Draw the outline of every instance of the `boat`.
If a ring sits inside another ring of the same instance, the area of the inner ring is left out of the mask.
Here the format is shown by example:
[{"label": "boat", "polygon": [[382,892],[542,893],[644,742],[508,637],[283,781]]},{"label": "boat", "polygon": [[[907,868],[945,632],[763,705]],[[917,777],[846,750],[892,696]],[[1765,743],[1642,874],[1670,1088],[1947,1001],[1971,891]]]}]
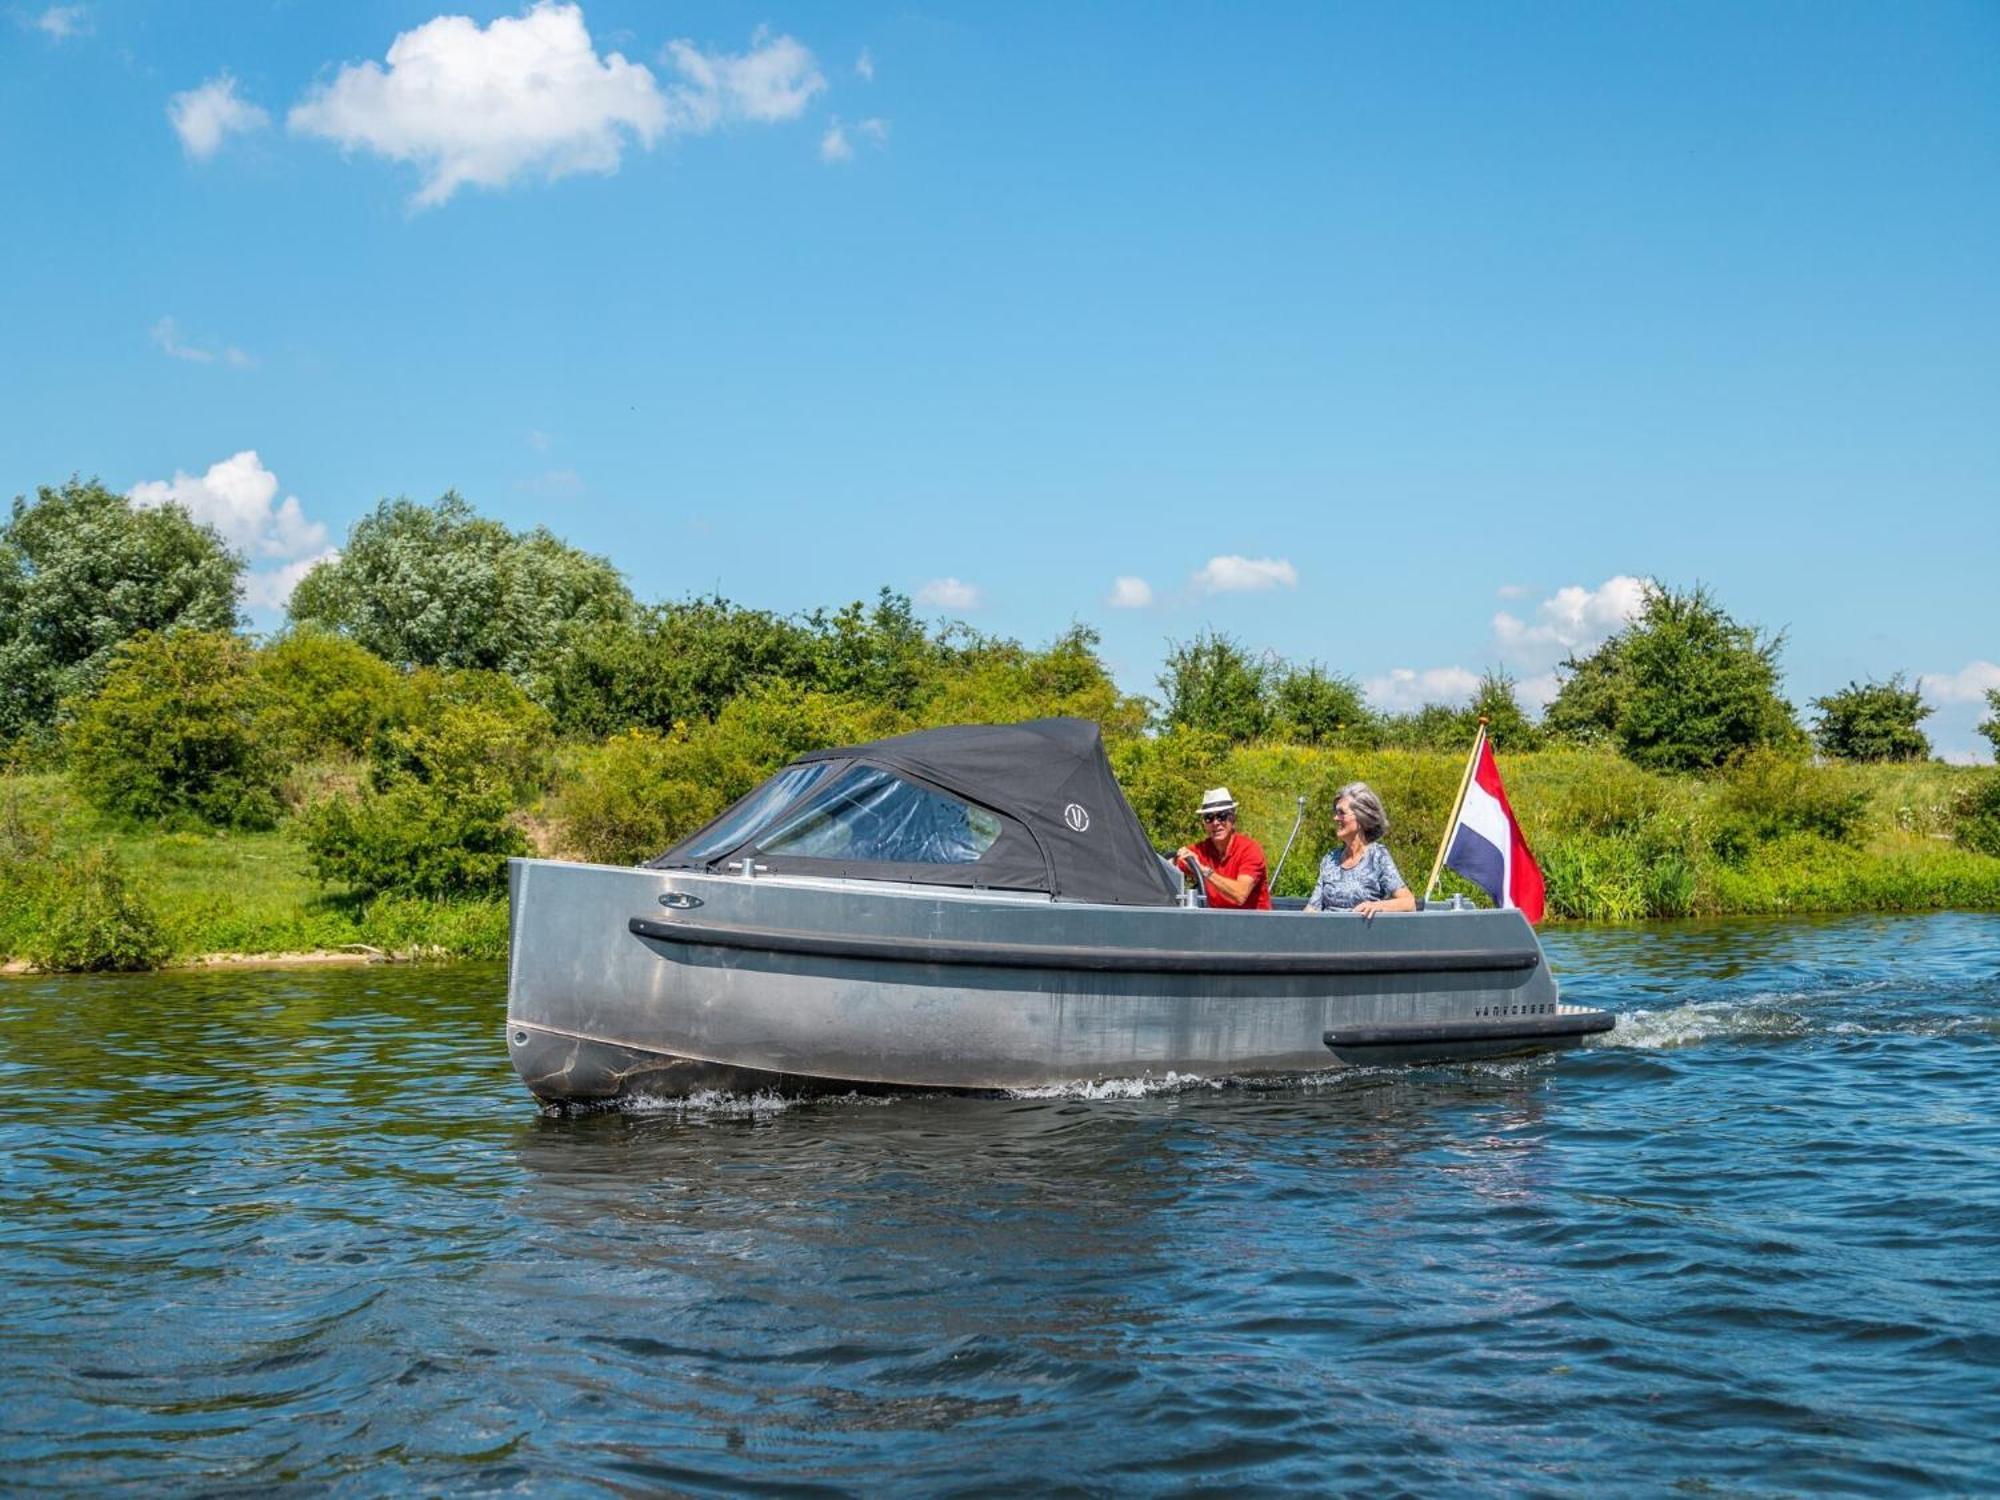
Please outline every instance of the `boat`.
[{"label": "boat", "polygon": [[803,755],[657,858],[635,868],[523,858],[510,862],[509,1055],[526,1085],[543,1104],[565,1110],[718,1091],[1004,1091],[1168,1076],[1251,1079],[1364,1065],[1488,1058],[1568,1045],[1614,1024],[1608,1012],[1563,1004],[1533,929],[1517,910],[1475,908],[1461,900],[1372,917],[1211,907],[1150,844],[1113,774],[1096,724],[1055,717],[1012,725],[939,728]]}]

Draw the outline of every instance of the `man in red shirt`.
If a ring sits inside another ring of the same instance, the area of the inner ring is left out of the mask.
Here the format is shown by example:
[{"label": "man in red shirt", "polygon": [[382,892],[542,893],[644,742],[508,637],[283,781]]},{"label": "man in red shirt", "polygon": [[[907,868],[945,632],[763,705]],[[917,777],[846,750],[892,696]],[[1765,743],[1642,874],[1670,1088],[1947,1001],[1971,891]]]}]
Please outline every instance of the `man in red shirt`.
[{"label": "man in red shirt", "polygon": [[1236,804],[1227,787],[1217,787],[1205,792],[1199,812],[1207,836],[1199,844],[1185,845],[1177,852],[1176,861],[1200,866],[1210,907],[1270,910],[1272,905],[1268,884],[1266,855],[1256,841],[1236,831]]}]

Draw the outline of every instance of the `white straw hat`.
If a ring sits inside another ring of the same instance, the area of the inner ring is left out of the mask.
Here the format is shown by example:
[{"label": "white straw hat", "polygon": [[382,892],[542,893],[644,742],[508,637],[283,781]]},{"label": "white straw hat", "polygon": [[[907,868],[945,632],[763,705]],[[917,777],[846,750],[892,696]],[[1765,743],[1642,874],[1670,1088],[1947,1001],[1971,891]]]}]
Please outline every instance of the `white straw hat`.
[{"label": "white straw hat", "polygon": [[1200,814],[1235,812],[1236,803],[1227,786],[1210,788],[1204,793],[1199,810]]}]

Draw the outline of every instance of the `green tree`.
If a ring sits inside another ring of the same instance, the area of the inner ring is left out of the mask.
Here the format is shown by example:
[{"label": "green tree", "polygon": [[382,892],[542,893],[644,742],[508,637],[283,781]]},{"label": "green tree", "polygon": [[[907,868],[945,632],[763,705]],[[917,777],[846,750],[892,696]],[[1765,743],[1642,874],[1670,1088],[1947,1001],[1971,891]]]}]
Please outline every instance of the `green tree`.
[{"label": "green tree", "polygon": [[857,601],[833,613],[814,611],[807,623],[817,638],[813,686],[838,694],[854,695],[900,710],[914,710],[945,654],[915,617],[910,598],[884,587],[872,607]]},{"label": "green tree", "polygon": [[343,554],[314,568],[301,580],[288,605],[291,622],[344,635],[393,665],[499,670],[524,680],[568,631],[628,617],[634,607],[629,592],[609,562],[568,546],[541,527],[520,535],[482,516],[454,492],[430,505],[387,499],[352,527]]},{"label": "green tree", "polygon": [[148,821],[186,815],[215,826],[266,828],[276,822],[281,766],[260,726],[267,699],[253,669],[252,651],[240,638],[224,632],[180,630],[165,633],[143,632],[115,648],[100,692],[76,706],[65,739],[71,773],[83,795],[103,809]]},{"label": "green tree", "polygon": [[1158,718],[1162,728],[1184,728],[1222,736],[1236,744],[1261,737],[1271,724],[1269,694],[1274,671],[1272,662],[1254,657],[1227,634],[1203,632],[1187,643],[1172,642],[1163,670],[1157,681],[1164,700]]},{"label": "green tree", "polygon": [[1625,636],[1615,635],[1586,657],[1568,657],[1559,667],[1563,675],[1557,695],[1545,711],[1541,727],[1547,737],[1582,745],[1617,745],[1621,719],[1630,693],[1624,653]]},{"label": "green tree", "polygon": [[1475,721],[1482,716],[1488,720],[1488,735],[1497,750],[1518,753],[1540,749],[1543,735],[1518,702],[1516,681],[1502,669],[1491,669],[1484,674],[1468,710],[1468,716]]},{"label": "green tree", "polygon": [[1782,636],[1768,637],[1733,620],[1701,585],[1684,592],[1648,583],[1642,615],[1587,658],[1564,663],[1567,676],[1544,722],[1554,732],[1587,742],[1610,735],[1628,758],[1647,769],[1673,771],[1710,770],[1744,751],[1759,747],[1800,750],[1805,743],[1790,706],[1777,691]]},{"label": "green tree", "polygon": [[1409,750],[1460,752],[1468,750],[1477,725],[1470,709],[1428,702],[1412,712],[1384,715],[1379,722],[1378,739],[1381,747]]},{"label": "green tree", "polygon": [[758,685],[781,681],[815,686],[821,677],[822,641],[810,627],[761,610],[740,607],[719,596],[660,605],[628,617],[598,621],[567,631],[534,672],[534,690],[563,733],[598,738],[630,728],[647,727],[666,734],[677,723],[712,720],[729,700]]},{"label": "green tree", "polygon": [[1834,758],[1861,761],[1910,761],[1930,758],[1931,745],[1917,725],[1933,712],[1915,687],[1907,686],[1900,672],[1886,681],[1852,682],[1840,691],[1815,699],[1814,735],[1821,752]]},{"label": "green tree", "polygon": [[303,820],[307,852],[318,879],[363,900],[388,893],[433,900],[498,894],[505,889],[507,860],[528,853],[525,837],[510,820],[506,797],[490,791],[404,782],[385,792],[361,798],[337,797],[309,808]]},{"label": "green tree", "polygon": [[1996,759],[2000,761],[2000,688],[1988,688],[1985,694],[1989,716],[1978,724],[1978,732],[1988,739]]},{"label": "green tree", "polygon": [[1287,667],[1276,670],[1271,691],[1271,735],[1288,742],[1315,746],[1333,743],[1337,739],[1366,743],[1372,736],[1375,718],[1357,681],[1350,676],[1330,673],[1315,662],[1303,667]]},{"label": "green tree", "polygon": [[234,629],[242,565],[210,527],[198,525],[177,505],[137,509],[98,483],[74,478],[58,488],[41,487],[33,501],[15,497],[9,521],[0,526],[0,742],[49,731],[64,699],[82,700],[98,689],[117,646],[142,631]]}]

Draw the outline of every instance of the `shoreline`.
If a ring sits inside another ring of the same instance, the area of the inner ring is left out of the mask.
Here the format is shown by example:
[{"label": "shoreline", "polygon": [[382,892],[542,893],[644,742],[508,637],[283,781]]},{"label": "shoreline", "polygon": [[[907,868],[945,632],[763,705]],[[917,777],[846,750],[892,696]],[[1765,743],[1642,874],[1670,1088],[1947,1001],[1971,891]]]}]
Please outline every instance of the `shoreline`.
[{"label": "shoreline", "polygon": [[[395,953],[360,944],[343,949],[255,953],[217,952],[170,960],[155,969],[132,972],[164,972],[209,969],[273,969],[403,963],[419,961],[424,955],[420,953]],[[0,964],[0,977],[22,977],[57,974],[72,974],[79,971],[37,969],[26,959],[12,959]]]}]

